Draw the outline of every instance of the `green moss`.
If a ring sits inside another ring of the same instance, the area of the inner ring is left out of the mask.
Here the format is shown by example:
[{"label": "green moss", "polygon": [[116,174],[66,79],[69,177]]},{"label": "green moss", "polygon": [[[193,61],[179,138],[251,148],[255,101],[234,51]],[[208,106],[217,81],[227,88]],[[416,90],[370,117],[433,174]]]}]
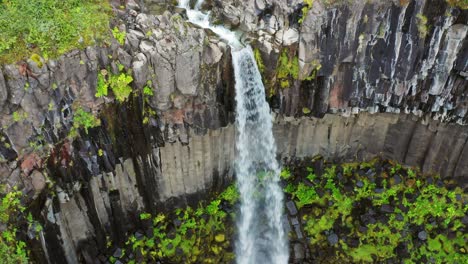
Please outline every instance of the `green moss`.
[{"label": "green moss", "polygon": [[36,53],[40,54],[45,59],[58,56],[75,48],[83,48],[95,44],[99,41],[107,38],[109,29],[108,25],[111,12],[110,6],[107,1],[86,0],[81,1],[75,0],[43,0],[39,1],[19,0],[10,0],[8,1],[0,1],[0,63],[12,63],[30,57]]},{"label": "green moss", "polygon": [[420,38],[424,38],[427,36],[428,32],[428,27],[427,25],[428,21],[427,17],[422,14],[417,14],[416,19],[417,17],[417,26]]},{"label": "green moss", "polygon": [[14,111],[12,115],[13,117],[13,121],[16,122],[20,122],[24,120],[28,117],[28,114],[25,112],[21,112],[15,111],[15,113]]},{"label": "green moss", "polygon": [[265,70],[265,66],[262,59],[260,50],[257,48],[255,48],[254,51],[254,56],[259,70],[262,75],[264,74]]},{"label": "green moss", "polygon": [[38,67],[41,68],[43,67],[43,64],[39,55],[35,53],[33,54],[32,54],[30,58],[31,58],[31,60],[35,62]]},{"label": "green moss", "polygon": [[112,31],[112,33],[114,37],[119,43],[120,45],[124,45],[125,43],[126,36],[126,32],[124,31],[121,32],[117,27],[114,27]]},{"label": "green moss", "polygon": [[302,16],[298,21],[299,24],[302,24],[306,17],[310,9],[312,8],[314,0],[304,0],[304,2],[305,6],[303,7],[301,11],[302,11]]}]

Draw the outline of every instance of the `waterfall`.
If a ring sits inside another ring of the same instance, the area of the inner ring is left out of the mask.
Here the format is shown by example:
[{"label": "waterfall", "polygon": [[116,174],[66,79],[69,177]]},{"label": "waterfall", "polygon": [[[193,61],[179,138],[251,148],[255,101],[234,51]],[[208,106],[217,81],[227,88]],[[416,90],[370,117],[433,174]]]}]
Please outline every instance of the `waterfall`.
[{"label": "waterfall", "polygon": [[279,185],[279,166],[276,160],[276,146],[272,131],[272,118],[269,107],[265,100],[265,93],[260,74],[253,55],[252,50],[249,46],[241,50],[232,53],[236,85],[237,116],[236,117],[238,136],[236,143],[237,154],[236,161],[236,168],[237,184],[241,196],[240,213],[238,224],[239,239],[236,245],[237,263],[288,263],[288,253],[286,239],[281,219],[283,207],[283,193]]},{"label": "waterfall", "polygon": [[241,264],[261,264],[266,263],[279,264],[288,263],[289,256],[287,240],[282,220],[283,212],[283,193],[279,183],[280,168],[276,158],[276,146],[272,130],[272,118],[269,107],[265,99],[265,91],[260,73],[256,64],[251,46],[244,47],[239,40],[238,34],[220,26],[212,26],[209,21],[209,13],[204,13],[199,10],[204,0],[198,0],[194,9],[189,8],[189,0],[180,0],[179,6],[186,9],[189,21],[202,27],[210,29],[229,43],[233,50],[232,54],[235,77],[236,101],[236,120],[237,132],[236,147],[237,153],[235,164],[237,183],[240,195],[240,214],[237,221],[238,238],[235,245],[236,255],[236,263]]}]

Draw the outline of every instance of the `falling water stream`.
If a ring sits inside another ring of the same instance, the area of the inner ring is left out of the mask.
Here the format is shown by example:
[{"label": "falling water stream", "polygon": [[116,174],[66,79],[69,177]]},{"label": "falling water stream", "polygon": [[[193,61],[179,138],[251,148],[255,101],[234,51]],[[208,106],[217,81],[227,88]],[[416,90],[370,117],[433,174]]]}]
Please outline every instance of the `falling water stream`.
[{"label": "falling water stream", "polygon": [[186,9],[189,21],[202,27],[210,29],[231,45],[232,49],[232,54],[236,85],[236,114],[237,137],[236,144],[237,154],[235,162],[237,184],[240,195],[240,214],[237,221],[238,238],[236,242],[236,263],[241,264],[282,264],[288,262],[289,255],[287,242],[282,221],[283,209],[283,193],[278,183],[280,170],[276,157],[276,146],[272,131],[272,118],[269,107],[266,101],[263,83],[250,46],[245,46],[240,42],[238,34],[223,27],[211,25],[209,21],[210,13],[203,13],[200,9],[204,0],[198,0],[194,9],[190,8],[189,0],[180,0],[179,6]]}]

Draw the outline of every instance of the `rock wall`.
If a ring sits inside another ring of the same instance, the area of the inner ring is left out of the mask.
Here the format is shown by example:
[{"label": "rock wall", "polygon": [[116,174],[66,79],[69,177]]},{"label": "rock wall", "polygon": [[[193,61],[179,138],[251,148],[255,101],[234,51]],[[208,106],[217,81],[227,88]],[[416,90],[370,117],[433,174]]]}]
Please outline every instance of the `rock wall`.
[{"label": "rock wall", "polygon": [[[330,111],[348,114],[360,111],[379,112],[411,112],[418,115],[431,114],[434,118],[465,123],[468,102],[466,96],[467,80],[467,21],[468,11],[450,7],[445,0],[389,1],[314,1],[312,6],[307,7],[306,1],[259,0],[253,1],[228,0],[224,1],[213,1],[213,8],[216,19],[246,33],[246,37],[260,50],[266,68],[265,79],[278,96],[275,106],[288,115],[302,115],[304,106],[318,116]],[[283,89],[277,68],[281,63],[278,58],[286,48],[289,57],[298,59],[298,80],[289,80],[288,89]],[[308,80],[312,74],[315,78]]]},{"label": "rock wall", "polygon": [[[212,33],[184,21],[184,11],[174,7],[169,0],[148,1],[141,5],[129,0],[125,10],[116,9],[117,19],[111,24],[126,32],[125,44],[119,44],[114,38],[103,46],[74,51],[55,60],[42,60],[42,67],[32,60],[0,66],[0,182],[9,190],[15,186],[21,188],[33,206],[33,213],[44,225],[43,240],[30,242],[44,249],[32,252],[40,262],[63,263],[92,262],[106,247],[107,236],[116,243],[123,242],[126,231],[138,228],[140,211],[155,213],[166,208],[193,203],[230,182],[233,177],[232,159],[235,155],[234,96],[230,48]],[[206,1],[204,8],[212,9],[215,21],[244,32],[244,39],[258,49],[265,68],[263,73],[276,119],[275,132],[279,158],[304,157],[320,154],[333,159],[364,159],[379,155],[421,168],[426,172],[439,172],[445,177],[454,177],[466,184],[468,165],[468,129],[463,125],[467,120],[467,11],[448,7],[445,1],[410,1],[407,5],[386,1],[353,1],[345,5],[314,1],[313,6],[305,9],[302,1],[259,0],[246,2],[237,0],[219,1]],[[128,101],[119,104],[111,93],[105,98],[95,97],[99,71],[103,69],[118,75],[122,68],[133,77],[133,93]],[[75,113],[80,107],[99,117],[102,126],[79,131],[77,138],[69,136]],[[288,87],[282,88],[278,76],[279,59],[284,51],[298,67],[298,78],[288,77]],[[145,97],[143,90],[149,81],[154,95]],[[143,122],[147,106],[156,113]]]},{"label": "rock wall", "polygon": [[[47,244],[48,253],[58,260],[61,253],[71,264],[87,256],[92,258],[99,255],[99,250],[105,250],[105,237],[110,234],[114,242],[122,242],[124,232],[138,229],[138,215],[143,211],[155,213],[174,206],[192,205],[208,194],[207,190],[217,191],[232,181],[235,150],[235,129],[233,124],[221,129],[209,130],[205,135],[195,135],[191,137],[188,144],[177,142],[154,148],[147,154],[118,161],[113,172],[95,175],[77,188],[77,181],[72,184],[74,188],[58,191],[58,199],[49,198],[47,210],[46,233],[55,232],[56,236],[49,235],[48,242],[55,239],[55,243]],[[404,114],[369,114],[364,113],[351,117],[346,117],[335,115],[326,115],[322,118],[278,118],[273,129],[278,146],[278,155],[281,160],[322,155],[332,160],[366,160],[378,155],[420,168],[426,173],[439,173],[446,178],[455,178],[464,188],[468,187],[468,131],[465,127],[455,124],[448,124]],[[61,244],[62,251],[58,251],[55,245]]]}]

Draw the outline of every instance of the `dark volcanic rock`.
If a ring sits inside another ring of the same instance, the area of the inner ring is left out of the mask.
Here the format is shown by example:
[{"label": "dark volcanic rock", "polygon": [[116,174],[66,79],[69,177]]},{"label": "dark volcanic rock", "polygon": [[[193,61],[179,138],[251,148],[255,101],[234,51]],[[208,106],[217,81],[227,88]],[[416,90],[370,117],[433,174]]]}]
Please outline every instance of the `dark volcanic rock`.
[{"label": "dark volcanic rock", "polygon": [[298,212],[295,204],[293,201],[288,201],[286,204],[286,206],[288,210],[290,215],[295,216],[297,213]]},{"label": "dark volcanic rock", "polygon": [[334,233],[332,234],[330,234],[327,238],[327,239],[330,244],[330,245],[334,245],[338,243],[339,239],[337,235]]},{"label": "dark volcanic rock", "polygon": [[424,241],[427,240],[427,232],[425,231],[421,231],[418,233],[418,237],[419,239]]}]

